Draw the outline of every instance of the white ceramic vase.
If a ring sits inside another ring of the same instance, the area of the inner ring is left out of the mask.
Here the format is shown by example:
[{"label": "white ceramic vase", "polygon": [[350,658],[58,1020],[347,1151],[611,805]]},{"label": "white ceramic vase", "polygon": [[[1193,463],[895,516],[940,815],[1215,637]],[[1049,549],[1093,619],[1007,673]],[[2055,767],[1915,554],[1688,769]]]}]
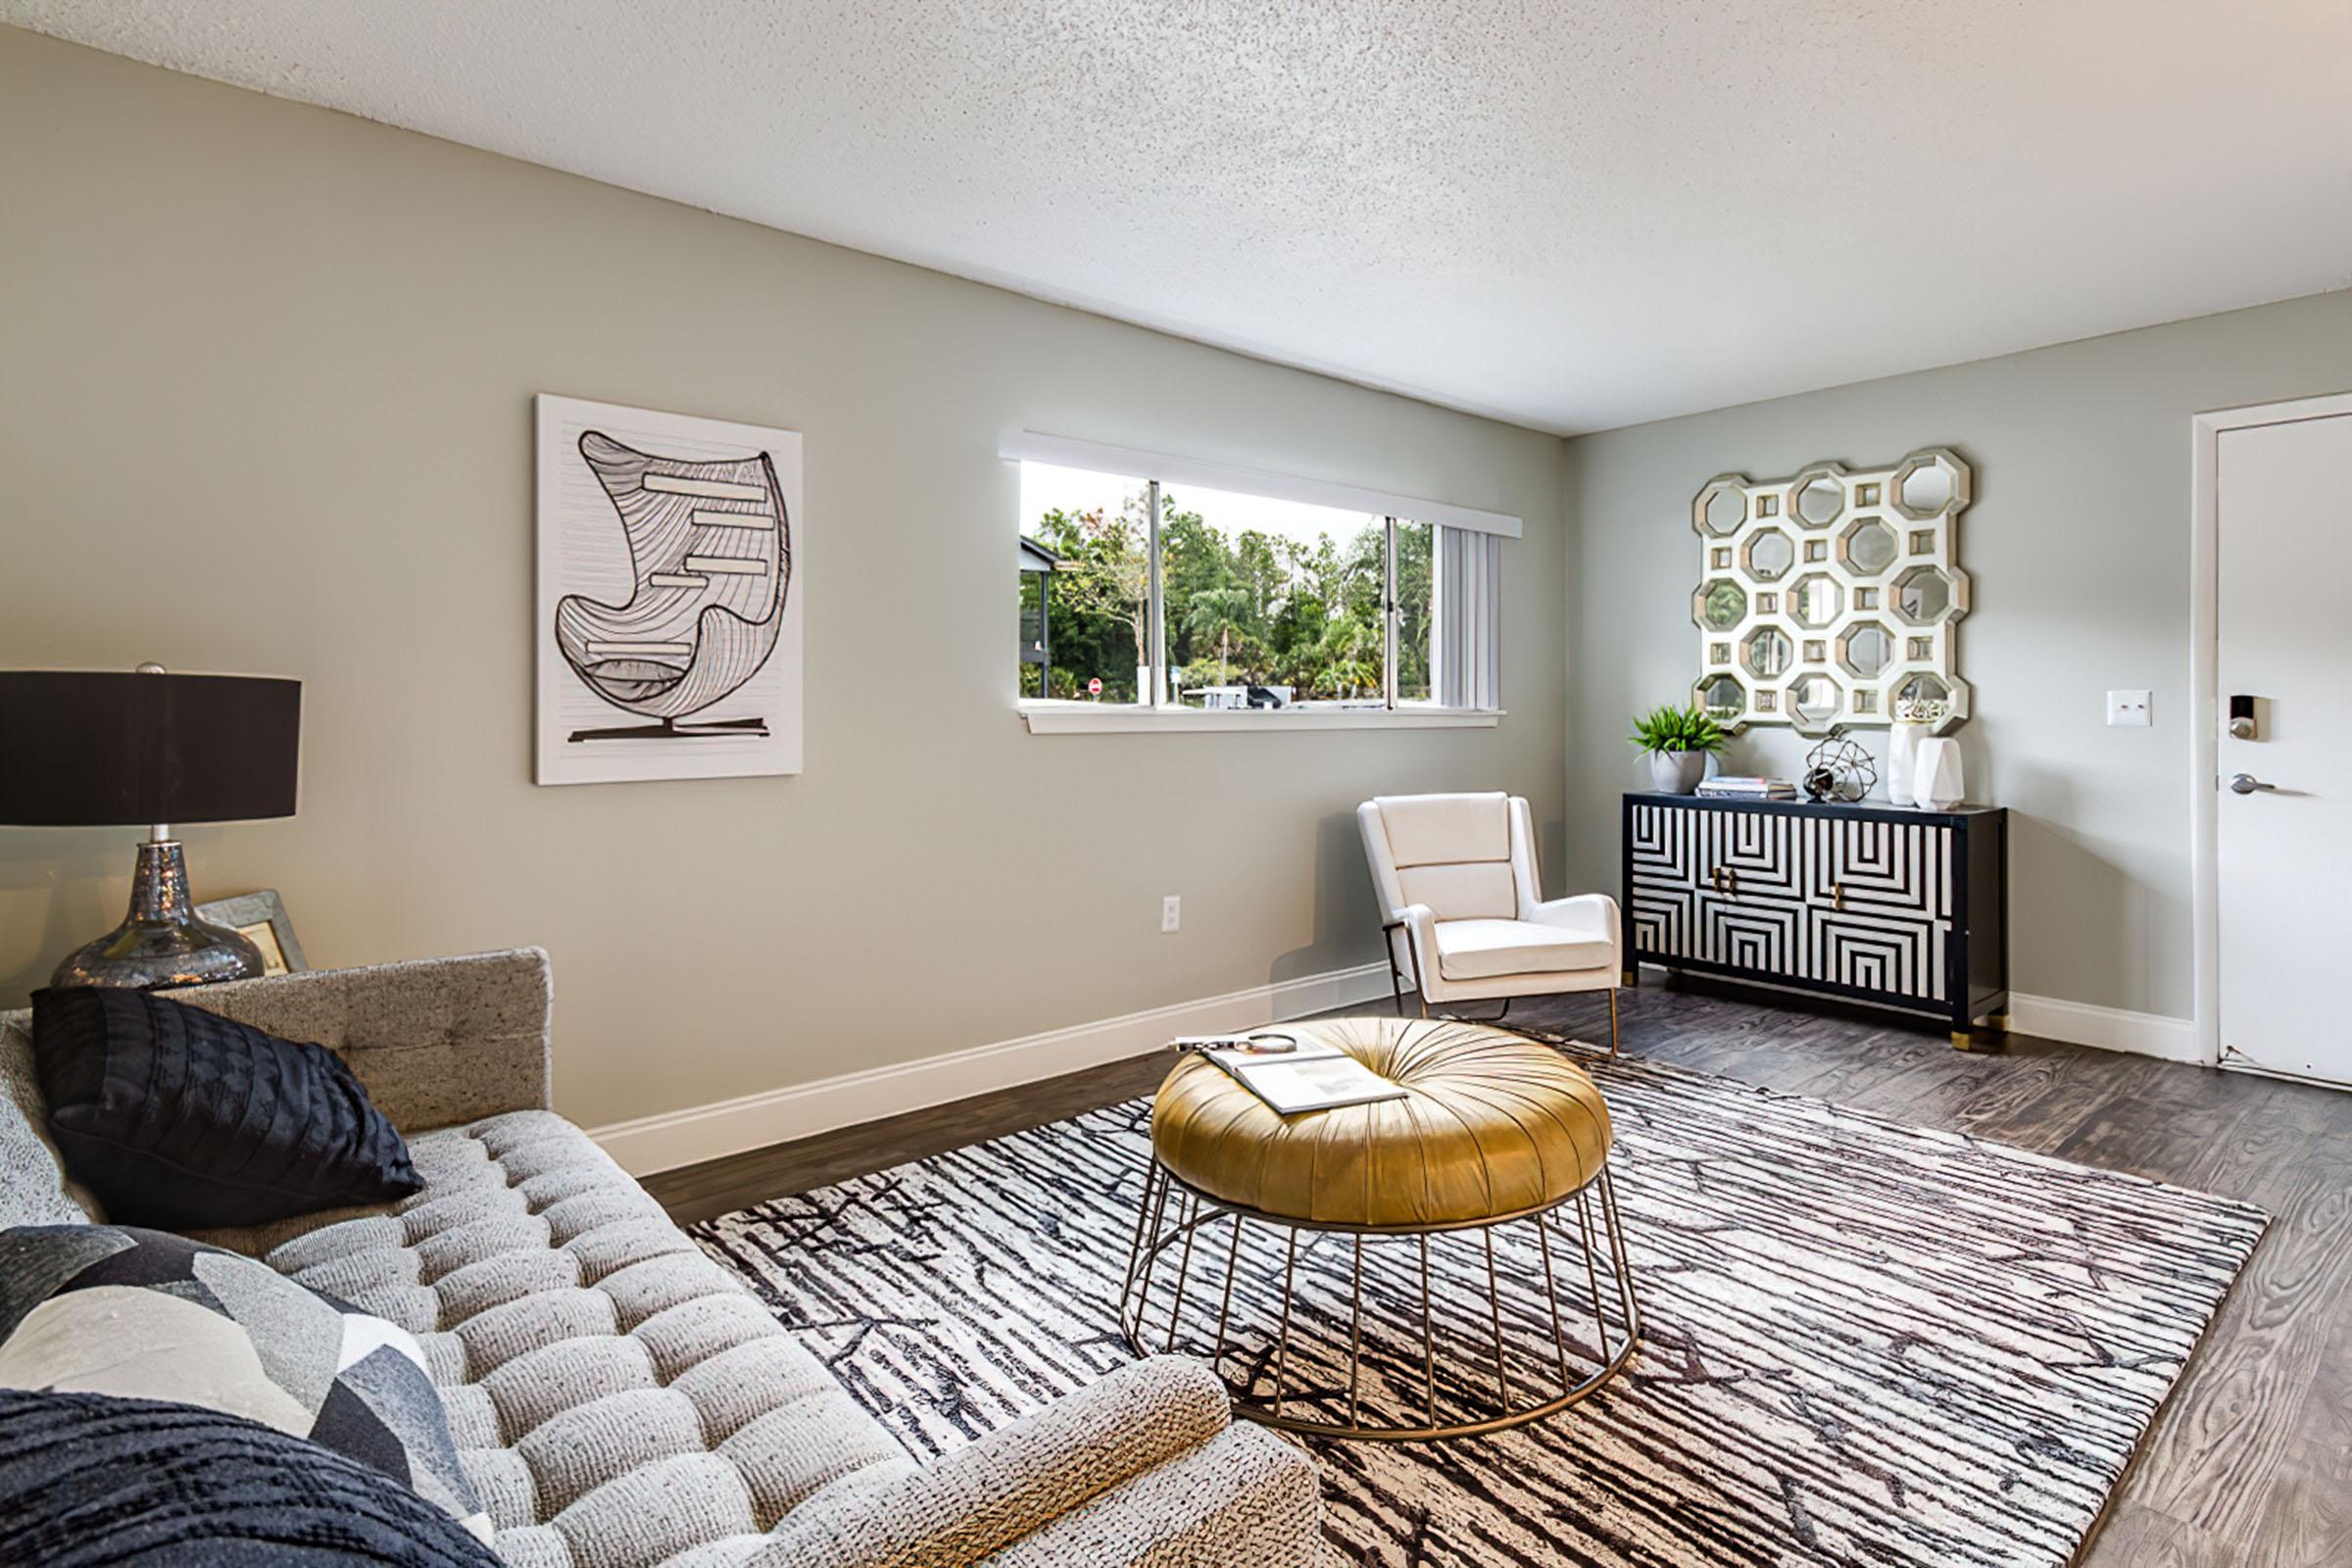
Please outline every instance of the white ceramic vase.
[{"label": "white ceramic vase", "polygon": [[1886,782],[1887,798],[1893,804],[1906,806],[1914,804],[1918,769],[1917,760],[1921,744],[1928,736],[1929,725],[1919,720],[1897,717],[1890,727],[1887,755]]},{"label": "white ceramic vase", "polygon": [[1957,742],[1946,738],[1935,738],[1922,742],[1915,762],[1914,802],[1918,807],[1942,811],[1960,804],[1965,797],[1962,760]]}]

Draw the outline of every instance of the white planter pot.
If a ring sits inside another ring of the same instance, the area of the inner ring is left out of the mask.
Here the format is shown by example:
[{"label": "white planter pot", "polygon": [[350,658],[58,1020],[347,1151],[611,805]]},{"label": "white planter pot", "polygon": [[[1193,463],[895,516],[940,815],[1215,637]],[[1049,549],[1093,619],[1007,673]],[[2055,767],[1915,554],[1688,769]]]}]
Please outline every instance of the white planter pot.
[{"label": "white planter pot", "polygon": [[1649,758],[1653,788],[1660,793],[1680,795],[1692,794],[1705,774],[1707,753],[1701,752],[1652,752]]}]

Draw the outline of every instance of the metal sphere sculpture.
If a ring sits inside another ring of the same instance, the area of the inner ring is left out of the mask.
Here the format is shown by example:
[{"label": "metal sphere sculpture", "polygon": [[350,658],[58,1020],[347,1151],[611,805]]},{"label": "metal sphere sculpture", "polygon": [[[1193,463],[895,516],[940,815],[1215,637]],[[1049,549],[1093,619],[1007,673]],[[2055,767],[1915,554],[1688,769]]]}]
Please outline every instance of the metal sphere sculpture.
[{"label": "metal sphere sculpture", "polygon": [[1808,752],[1801,784],[1807,797],[1814,802],[1855,803],[1863,800],[1878,783],[1877,766],[1867,750],[1847,736],[1844,725],[1833,725],[1825,738]]}]

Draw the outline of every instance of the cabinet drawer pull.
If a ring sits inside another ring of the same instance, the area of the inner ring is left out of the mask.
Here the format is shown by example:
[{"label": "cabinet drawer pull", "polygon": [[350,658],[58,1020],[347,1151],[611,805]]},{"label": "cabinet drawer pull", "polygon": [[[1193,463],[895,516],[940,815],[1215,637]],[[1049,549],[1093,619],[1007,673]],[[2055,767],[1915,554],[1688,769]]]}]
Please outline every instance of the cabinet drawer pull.
[{"label": "cabinet drawer pull", "polygon": [[1833,908],[1842,913],[1844,906],[1842,887],[1840,883],[1833,882],[1830,889],[1832,897]]}]

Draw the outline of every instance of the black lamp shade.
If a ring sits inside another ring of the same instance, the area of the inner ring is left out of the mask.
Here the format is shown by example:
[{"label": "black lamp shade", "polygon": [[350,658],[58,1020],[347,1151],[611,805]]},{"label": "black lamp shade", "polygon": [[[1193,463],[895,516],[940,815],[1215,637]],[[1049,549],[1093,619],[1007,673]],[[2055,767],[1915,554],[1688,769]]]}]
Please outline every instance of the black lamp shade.
[{"label": "black lamp shade", "polygon": [[282,678],[128,672],[0,671],[0,823],[30,826],[140,825],[290,817],[296,809],[301,682]]}]

